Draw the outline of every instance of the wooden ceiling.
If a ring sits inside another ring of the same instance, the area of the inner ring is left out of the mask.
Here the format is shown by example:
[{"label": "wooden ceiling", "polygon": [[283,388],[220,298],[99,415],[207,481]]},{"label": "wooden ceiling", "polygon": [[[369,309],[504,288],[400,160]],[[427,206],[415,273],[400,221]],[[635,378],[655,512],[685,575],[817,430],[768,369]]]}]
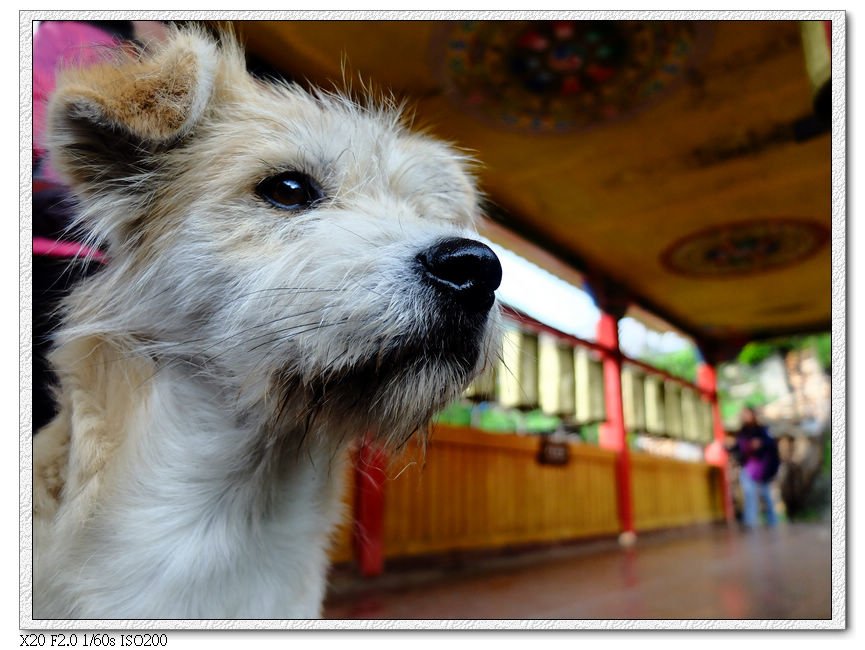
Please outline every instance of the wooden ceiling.
[{"label": "wooden ceiling", "polygon": [[[813,104],[798,22],[770,21],[631,24],[548,24],[425,22],[237,22],[236,27],[252,53],[293,79],[340,87],[344,69],[410,100],[420,121],[436,134],[470,150],[482,162],[481,181],[493,204],[492,217],[584,272],[606,278],[613,288],[697,339],[712,344],[830,327],[830,138],[827,132],[805,137]],[[594,50],[581,49],[581,40],[597,42]],[[584,64],[592,57],[602,65],[593,70]],[[544,109],[553,117],[541,124]]]}]

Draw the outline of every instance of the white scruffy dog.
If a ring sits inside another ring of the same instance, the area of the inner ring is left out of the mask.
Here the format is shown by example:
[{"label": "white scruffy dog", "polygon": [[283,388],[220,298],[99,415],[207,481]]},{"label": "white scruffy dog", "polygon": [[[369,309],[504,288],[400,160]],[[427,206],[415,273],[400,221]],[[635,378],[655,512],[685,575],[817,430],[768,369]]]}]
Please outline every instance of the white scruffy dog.
[{"label": "white scruffy dog", "polygon": [[49,152],[79,200],[81,223],[110,254],[108,266],[78,287],[64,305],[65,321],[52,360],[60,379],[58,416],[34,441],[34,618],[306,618],[319,616],[326,580],[329,536],[340,515],[343,452],[351,440],[369,432],[385,444],[400,444],[464,389],[491,358],[498,315],[494,296],[502,271],[492,250],[471,238],[479,199],[462,155],[432,138],[409,132],[393,107],[360,106],[342,97],[256,80],[247,74],[242,52],[230,37],[217,42],[198,30],[176,31],[157,51],[62,73],[49,110]]}]

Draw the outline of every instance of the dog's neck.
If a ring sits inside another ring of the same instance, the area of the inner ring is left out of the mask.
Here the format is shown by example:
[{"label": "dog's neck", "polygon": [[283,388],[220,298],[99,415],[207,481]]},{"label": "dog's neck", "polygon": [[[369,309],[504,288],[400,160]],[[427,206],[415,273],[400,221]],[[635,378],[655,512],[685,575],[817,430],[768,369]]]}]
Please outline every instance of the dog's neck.
[{"label": "dog's neck", "polygon": [[[93,556],[81,571],[118,574],[117,592],[94,593],[80,614],[157,618],[164,613],[176,617],[184,605],[170,601],[173,593],[196,592],[185,600],[199,610],[183,612],[190,619],[200,615],[232,617],[316,616],[322,595],[329,535],[339,515],[344,454],[320,431],[307,432],[302,446],[293,444],[300,432],[268,430],[267,417],[239,416],[221,388],[181,366],[122,357],[101,345],[91,351],[89,366],[64,378],[89,383],[64,392],[72,401],[63,414],[71,429],[68,484],[55,532],[74,553],[78,543]],[[83,510],[90,512],[88,527],[112,531],[98,540],[88,538],[79,516],[64,517],[64,512]],[[239,592],[260,594],[255,603],[234,602],[230,592],[239,580],[253,583]],[[119,578],[142,574],[130,584],[152,584],[148,594],[126,594]],[[124,556],[127,566],[111,565]],[[94,545],[105,545],[104,552],[94,552]]]}]

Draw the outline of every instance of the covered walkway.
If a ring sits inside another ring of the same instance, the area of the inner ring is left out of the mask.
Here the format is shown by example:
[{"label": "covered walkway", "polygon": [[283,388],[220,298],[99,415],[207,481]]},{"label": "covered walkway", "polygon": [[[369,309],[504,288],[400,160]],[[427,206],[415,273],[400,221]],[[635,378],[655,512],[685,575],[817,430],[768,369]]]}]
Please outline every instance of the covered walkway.
[{"label": "covered walkway", "polygon": [[831,538],[829,524],[798,524],[746,533],[722,525],[642,536],[635,548],[624,550],[611,541],[562,546],[531,553],[469,560],[457,567],[418,570],[393,568],[378,578],[362,580],[346,572],[335,572],[324,618],[339,619],[831,619]]}]

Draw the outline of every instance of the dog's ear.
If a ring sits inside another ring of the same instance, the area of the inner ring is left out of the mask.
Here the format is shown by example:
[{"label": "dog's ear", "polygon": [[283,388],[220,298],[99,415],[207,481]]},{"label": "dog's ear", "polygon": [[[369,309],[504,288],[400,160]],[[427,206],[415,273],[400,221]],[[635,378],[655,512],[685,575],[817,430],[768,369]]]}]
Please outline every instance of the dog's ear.
[{"label": "dog's ear", "polygon": [[48,109],[47,143],[53,164],[66,180],[86,193],[93,185],[108,182],[114,186],[124,179],[132,180],[143,171],[147,171],[147,162],[154,153],[175,145],[191,132],[204,113],[213,92],[219,56],[216,44],[202,33],[177,31],[150,56],[125,56],[120,60],[102,62],[88,67],[64,70],[58,77],[58,84]]}]

